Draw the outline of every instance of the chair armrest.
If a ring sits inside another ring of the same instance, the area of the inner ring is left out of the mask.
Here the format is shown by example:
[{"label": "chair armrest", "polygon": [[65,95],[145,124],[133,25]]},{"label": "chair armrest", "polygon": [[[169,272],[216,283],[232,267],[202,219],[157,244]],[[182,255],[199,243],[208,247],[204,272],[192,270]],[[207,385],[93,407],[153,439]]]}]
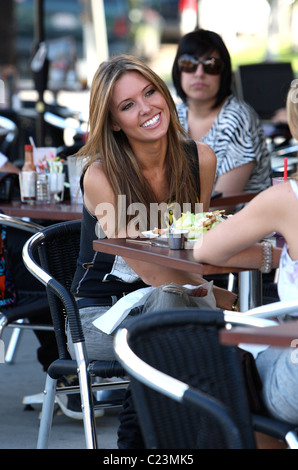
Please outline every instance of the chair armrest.
[{"label": "chair armrest", "polygon": [[19,217],[12,217],[4,214],[0,214],[0,223],[2,223],[6,225],[14,228],[23,230],[28,232],[35,233],[39,231],[45,227],[30,221],[26,221]]},{"label": "chair armrest", "polygon": [[36,261],[34,257],[35,249],[45,236],[40,232],[30,237],[23,247],[23,260],[25,265],[31,274],[35,277],[60,299],[64,306],[69,323],[73,342],[83,342],[84,338],[83,331],[80,322],[77,320],[79,315],[78,312],[78,308],[74,298],[67,289],[40,266]]},{"label": "chair armrest", "polygon": [[276,420],[265,416],[253,414],[252,417],[253,426],[254,430],[271,436],[286,442],[290,445],[291,443],[291,448],[298,448],[298,442],[297,438],[298,426],[288,423]]},{"label": "chair armrest", "polygon": [[298,299],[293,301],[280,301],[257,307],[242,313],[244,315],[254,317],[267,318],[278,317],[282,315],[298,313]]}]

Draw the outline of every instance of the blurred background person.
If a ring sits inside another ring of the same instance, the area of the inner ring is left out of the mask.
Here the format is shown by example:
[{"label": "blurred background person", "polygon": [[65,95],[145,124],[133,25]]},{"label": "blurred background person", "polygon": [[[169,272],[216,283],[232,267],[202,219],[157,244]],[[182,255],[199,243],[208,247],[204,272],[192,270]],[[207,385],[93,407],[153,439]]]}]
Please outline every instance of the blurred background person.
[{"label": "blurred background person", "polygon": [[7,172],[14,173],[18,174],[20,171],[20,169],[10,162],[6,156],[2,153],[0,151],[0,171],[3,172]]},{"label": "blurred background person", "polygon": [[192,139],[207,143],[215,152],[217,159],[217,166],[214,189],[227,195],[244,191],[253,192],[260,192],[271,185],[271,171],[270,158],[262,126],[256,112],[246,103],[238,99],[232,92],[232,72],[230,55],[221,37],[216,33],[208,30],[198,29],[183,36],[179,43],[172,70],[172,79],[176,92],[182,103],[176,104],[180,121],[186,131]]}]

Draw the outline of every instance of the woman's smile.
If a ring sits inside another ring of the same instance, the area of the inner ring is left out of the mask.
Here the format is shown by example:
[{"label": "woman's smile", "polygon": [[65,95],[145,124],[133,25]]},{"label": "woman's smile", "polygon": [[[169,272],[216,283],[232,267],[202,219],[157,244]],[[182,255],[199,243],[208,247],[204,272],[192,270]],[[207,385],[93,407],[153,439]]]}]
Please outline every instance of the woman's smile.
[{"label": "woman's smile", "polygon": [[161,114],[162,113],[159,113],[152,118],[148,120],[143,124],[142,123],[141,127],[146,128],[151,127],[149,128],[156,127],[156,125],[159,125]]}]

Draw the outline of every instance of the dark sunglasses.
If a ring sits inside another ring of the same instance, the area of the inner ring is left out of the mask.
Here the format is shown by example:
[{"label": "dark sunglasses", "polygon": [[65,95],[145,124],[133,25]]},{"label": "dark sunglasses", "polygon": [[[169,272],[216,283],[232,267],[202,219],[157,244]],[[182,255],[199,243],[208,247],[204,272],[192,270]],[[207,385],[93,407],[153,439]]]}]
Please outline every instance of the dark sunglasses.
[{"label": "dark sunglasses", "polygon": [[183,54],[178,60],[178,67],[181,72],[192,73],[196,71],[199,64],[203,64],[203,69],[206,74],[214,75],[218,75],[222,72],[224,65],[223,61],[219,58],[212,57],[201,60],[193,56],[187,54]]}]

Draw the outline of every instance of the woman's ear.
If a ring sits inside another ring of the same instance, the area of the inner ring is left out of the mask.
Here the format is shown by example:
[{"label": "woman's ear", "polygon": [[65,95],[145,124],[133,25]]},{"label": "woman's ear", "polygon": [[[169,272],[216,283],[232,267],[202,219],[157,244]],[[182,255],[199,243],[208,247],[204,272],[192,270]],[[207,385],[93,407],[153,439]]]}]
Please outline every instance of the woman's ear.
[{"label": "woman's ear", "polygon": [[113,131],[117,132],[121,130],[120,126],[115,123],[114,124],[113,122],[111,127]]}]

